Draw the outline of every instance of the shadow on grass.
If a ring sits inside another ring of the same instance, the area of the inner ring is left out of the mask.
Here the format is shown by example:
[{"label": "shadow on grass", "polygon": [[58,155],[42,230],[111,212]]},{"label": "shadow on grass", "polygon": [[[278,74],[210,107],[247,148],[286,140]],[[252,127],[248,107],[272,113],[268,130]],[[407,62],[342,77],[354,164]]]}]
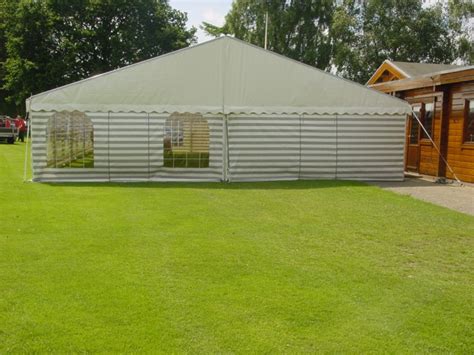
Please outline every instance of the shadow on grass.
[{"label": "shadow on grass", "polygon": [[261,182],[232,182],[228,183],[222,182],[61,182],[56,183],[48,182],[40,183],[46,185],[56,187],[60,186],[65,187],[84,187],[113,188],[119,187],[124,188],[137,188],[162,189],[173,188],[208,189],[224,189],[231,190],[235,189],[244,190],[258,190],[285,189],[292,190],[348,187],[369,187],[369,185],[362,182],[339,180],[299,180],[297,181],[283,181]]}]

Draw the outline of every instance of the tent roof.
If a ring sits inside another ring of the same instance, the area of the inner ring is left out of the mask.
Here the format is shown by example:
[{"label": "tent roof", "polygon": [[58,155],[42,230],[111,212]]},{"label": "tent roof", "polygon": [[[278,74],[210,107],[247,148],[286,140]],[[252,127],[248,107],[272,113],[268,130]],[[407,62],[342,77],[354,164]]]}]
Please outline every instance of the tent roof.
[{"label": "tent roof", "polygon": [[39,94],[27,100],[27,109],[33,111],[49,111],[76,110],[86,112],[145,112],[233,113],[344,114],[404,114],[412,111],[406,102],[353,82],[338,77],[304,64],[236,39],[226,36],[194,46],[173,52]]}]

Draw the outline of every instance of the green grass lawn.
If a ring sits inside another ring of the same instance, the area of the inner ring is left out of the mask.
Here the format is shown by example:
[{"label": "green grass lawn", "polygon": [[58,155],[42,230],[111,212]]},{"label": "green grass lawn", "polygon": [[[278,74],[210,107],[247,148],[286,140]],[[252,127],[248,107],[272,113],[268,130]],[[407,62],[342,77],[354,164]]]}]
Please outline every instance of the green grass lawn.
[{"label": "green grass lawn", "polygon": [[474,218],[466,215],[360,183],[323,181],[226,184],[212,183],[186,184],[43,184],[22,182],[24,144],[0,145],[0,353],[27,352],[123,352],[142,351],[223,353],[326,352],[439,352],[474,353]]}]

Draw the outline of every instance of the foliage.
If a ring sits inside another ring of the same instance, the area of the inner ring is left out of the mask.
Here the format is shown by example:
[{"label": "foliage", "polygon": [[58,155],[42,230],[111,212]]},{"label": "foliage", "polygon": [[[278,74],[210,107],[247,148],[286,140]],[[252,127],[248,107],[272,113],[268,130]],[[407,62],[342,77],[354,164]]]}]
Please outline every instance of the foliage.
[{"label": "foliage", "polygon": [[362,6],[357,0],[345,0],[335,8],[334,1],[274,0],[235,0],[223,26],[219,27],[209,23],[203,23],[202,27],[209,35],[216,36],[228,34],[260,46],[264,45],[265,13],[269,13],[269,49],[319,68],[335,70],[340,75],[364,83],[385,59],[416,62],[451,63],[457,59],[469,63],[472,59],[474,46],[473,41],[462,27],[463,19],[473,15],[474,3],[463,0],[450,0],[448,7],[437,6],[424,8],[421,0],[366,0]]},{"label": "foliage", "polygon": [[6,36],[7,22],[9,14],[14,13],[17,2],[10,0],[0,0],[0,115],[6,113],[13,115],[17,113],[15,106],[5,100],[7,93],[3,88],[4,83],[5,71],[4,63],[5,63],[7,57],[6,42]]},{"label": "foliage", "polygon": [[[223,26],[202,23],[205,31],[214,36],[229,34],[260,46],[264,45],[265,13],[269,13],[268,39],[269,49],[295,59],[322,69],[337,71],[340,75],[364,83],[385,59],[420,62],[450,63],[457,60],[467,64],[474,62],[474,30],[466,25],[466,19],[474,15],[474,2],[464,0],[450,0],[447,7],[422,8],[421,0],[367,0],[364,6],[357,5],[355,0],[346,0],[337,8],[333,0],[235,0]],[[0,0],[0,112],[14,109],[6,103],[6,96],[14,105],[21,105],[29,95],[187,46],[195,40],[195,29],[186,30],[186,15],[170,7],[167,0],[77,0],[73,1],[55,0]]]},{"label": "foliage", "polygon": [[334,52],[333,63],[340,74],[351,79],[364,83],[385,59],[400,61],[440,63],[450,63],[459,57],[459,51],[455,50],[459,44],[458,20],[446,15],[446,11],[440,6],[423,8],[420,0],[370,0],[363,6],[357,6],[353,0],[347,0],[336,11],[331,29],[331,36],[334,41]]},{"label": "foliage", "polygon": [[450,25],[458,36],[458,51],[461,61],[466,64],[474,65],[474,1],[468,0],[450,0],[448,4],[448,13],[450,17]]},{"label": "foliage", "polygon": [[473,307],[474,281],[474,217],[360,183],[340,181],[312,181],[226,184],[216,183],[43,184],[22,182],[24,145],[0,145],[0,353],[371,353],[449,353],[472,354],[474,349]]},{"label": "foliage", "polygon": [[31,93],[37,93],[93,75],[107,71],[187,46],[195,40],[195,29],[186,30],[186,15],[170,7],[166,0],[80,0],[74,1],[52,0],[21,0],[16,10],[8,14],[6,33],[8,57],[5,62],[6,73],[4,86],[11,94],[11,99],[20,104]]},{"label": "foliage", "polygon": [[206,33],[215,36],[226,34],[231,34],[238,38],[263,47],[265,34],[265,13],[268,12],[269,21],[268,26],[268,49],[311,65],[324,69],[328,68],[331,57],[331,44],[328,34],[335,3],[331,0],[320,0],[316,1],[298,0],[289,1],[285,0],[267,0],[263,1],[245,0],[238,0],[233,2],[230,12],[226,16],[225,24],[221,27],[204,22],[202,27]]}]

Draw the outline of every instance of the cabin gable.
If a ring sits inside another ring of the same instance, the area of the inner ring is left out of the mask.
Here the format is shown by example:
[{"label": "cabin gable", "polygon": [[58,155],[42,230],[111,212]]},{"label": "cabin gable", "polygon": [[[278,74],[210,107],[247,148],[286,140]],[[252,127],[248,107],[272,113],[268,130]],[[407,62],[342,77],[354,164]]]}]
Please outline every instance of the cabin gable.
[{"label": "cabin gable", "polygon": [[384,61],[375,72],[372,76],[367,83],[367,85],[371,85],[381,83],[393,81],[408,78],[408,76],[395,66],[389,61]]}]

